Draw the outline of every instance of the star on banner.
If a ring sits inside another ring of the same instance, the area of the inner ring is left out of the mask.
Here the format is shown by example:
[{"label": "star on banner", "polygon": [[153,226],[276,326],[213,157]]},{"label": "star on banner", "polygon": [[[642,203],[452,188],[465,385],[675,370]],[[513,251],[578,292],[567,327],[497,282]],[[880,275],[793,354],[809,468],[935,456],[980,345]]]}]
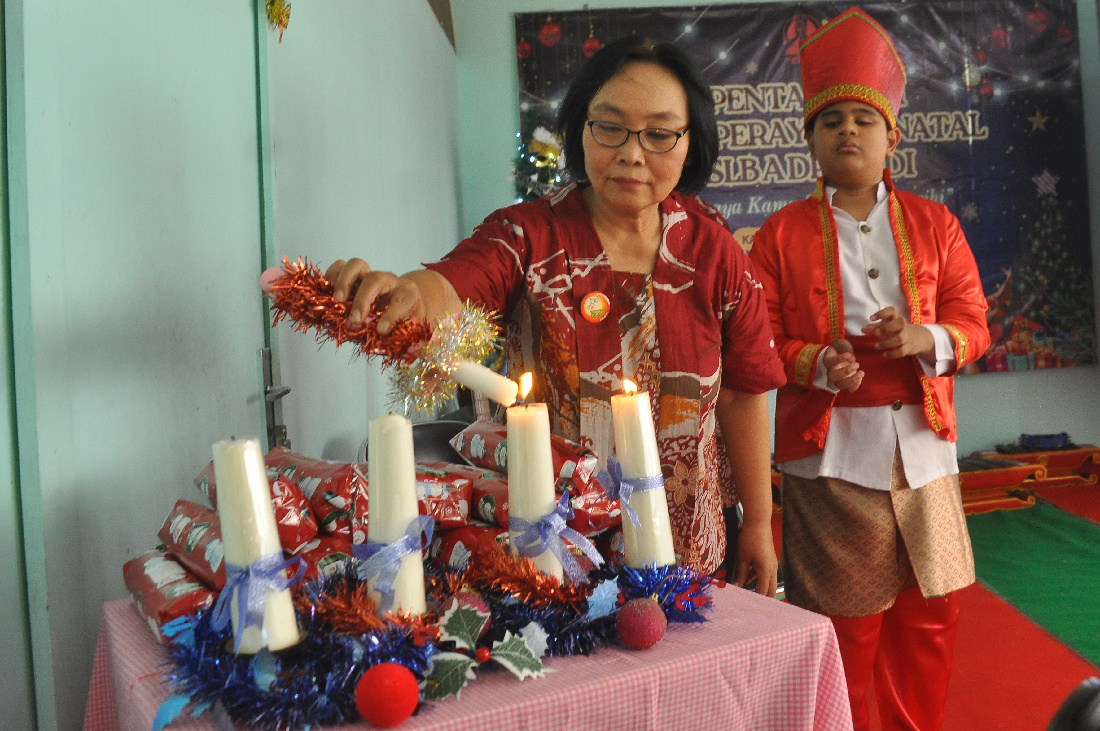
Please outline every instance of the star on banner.
[{"label": "star on banner", "polygon": [[1056,187],[1059,177],[1051,174],[1048,170],[1044,169],[1043,173],[1032,178],[1033,182],[1037,187],[1039,195],[1056,195]]},{"label": "star on banner", "polygon": [[1036,109],[1035,114],[1031,117],[1027,118],[1032,124],[1031,132],[1039,130],[1046,131],[1046,123],[1050,117],[1042,115],[1041,110]]}]

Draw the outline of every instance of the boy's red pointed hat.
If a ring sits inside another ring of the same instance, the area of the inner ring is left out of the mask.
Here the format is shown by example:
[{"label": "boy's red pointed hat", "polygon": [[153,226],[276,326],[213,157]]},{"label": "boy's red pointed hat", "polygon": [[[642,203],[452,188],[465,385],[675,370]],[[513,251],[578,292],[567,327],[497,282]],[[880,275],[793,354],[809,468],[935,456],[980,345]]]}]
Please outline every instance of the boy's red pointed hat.
[{"label": "boy's red pointed hat", "polygon": [[882,113],[890,130],[895,128],[906,82],[905,67],[890,37],[881,25],[861,10],[853,7],[825,24],[799,47],[804,97],[804,121],[807,125],[823,108],[840,101],[859,101],[874,107]]}]

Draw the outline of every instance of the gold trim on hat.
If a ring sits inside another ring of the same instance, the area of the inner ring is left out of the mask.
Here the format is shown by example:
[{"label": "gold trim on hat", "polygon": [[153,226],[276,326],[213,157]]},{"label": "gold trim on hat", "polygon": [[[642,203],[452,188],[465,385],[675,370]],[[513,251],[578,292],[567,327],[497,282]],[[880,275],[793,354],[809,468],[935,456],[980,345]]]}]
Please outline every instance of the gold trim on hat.
[{"label": "gold trim on hat", "polygon": [[888,124],[889,129],[895,128],[897,124],[895,113],[887,97],[880,92],[867,86],[855,84],[841,84],[826,89],[807,100],[804,107],[804,124],[808,125],[811,119],[824,108],[836,102],[850,100],[866,103],[874,107],[882,113]]}]

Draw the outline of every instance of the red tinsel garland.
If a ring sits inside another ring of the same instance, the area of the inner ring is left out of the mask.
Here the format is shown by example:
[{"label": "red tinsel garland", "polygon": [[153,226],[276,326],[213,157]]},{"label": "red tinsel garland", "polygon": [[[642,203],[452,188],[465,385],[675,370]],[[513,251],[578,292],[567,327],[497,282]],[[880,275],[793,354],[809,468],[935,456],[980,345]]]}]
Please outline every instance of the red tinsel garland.
[{"label": "red tinsel garland", "polygon": [[377,322],[381,314],[376,303],[364,323],[350,324],[346,319],[352,303],[336,301],[333,296],[334,288],[315,265],[300,258],[294,264],[284,257],[282,264],[284,273],[265,290],[272,301],[271,308],[275,313],[272,325],[276,325],[285,318],[291,321],[298,332],[316,331],[316,340],[321,343],[331,340],[338,347],[345,343],[356,344],[360,353],[368,357],[379,356],[384,357],[384,366],[396,362],[409,363],[416,359],[422,346],[431,338],[432,330],[426,321],[404,320],[398,323],[389,334],[382,336],[377,333]]},{"label": "red tinsel garland", "polygon": [[552,604],[569,605],[577,608],[579,615],[588,598],[588,588],[584,585],[562,584],[555,578],[541,573],[530,559],[514,555],[496,544],[476,551],[464,576],[465,583],[477,591],[498,591],[515,598],[534,608],[543,608]]}]

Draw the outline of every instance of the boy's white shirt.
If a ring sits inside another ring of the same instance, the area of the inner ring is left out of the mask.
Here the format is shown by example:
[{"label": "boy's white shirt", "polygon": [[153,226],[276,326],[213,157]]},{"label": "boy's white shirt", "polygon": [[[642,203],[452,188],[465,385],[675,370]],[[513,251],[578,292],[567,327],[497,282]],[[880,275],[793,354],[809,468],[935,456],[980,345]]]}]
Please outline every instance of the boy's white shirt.
[{"label": "boy's white shirt", "polygon": [[[910,486],[915,489],[940,477],[958,472],[956,444],[942,439],[928,426],[921,405],[903,405],[898,411],[887,405],[878,407],[833,407],[824,450],[819,454],[777,465],[782,472],[809,479],[832,477],[877,490],[890,490],[895,448],[900,446],[903,469]],[[832,206],[834,187],[826,186],[826,194],[837,228],[846,335],[862,335],[862,327],[871,324],[870,316],[889,305],[895,307],[898,313],[908,318],[910,310],[900,283],[900,265],[890,223],[885,183],[879,182],[877,202],[865,221],[857,221],[847,212]],[[918,360],[927,376],[943,375],[955,366],[953,339],[940,324],[923,325],[931,332],[936,344],[936,362],[919,355]],[[823,359],[819,355],[814,382],[815,387],[835,393],[839,390],[829,381]],[[879,276],[872,279],[867,272],[877,268]]]}]

